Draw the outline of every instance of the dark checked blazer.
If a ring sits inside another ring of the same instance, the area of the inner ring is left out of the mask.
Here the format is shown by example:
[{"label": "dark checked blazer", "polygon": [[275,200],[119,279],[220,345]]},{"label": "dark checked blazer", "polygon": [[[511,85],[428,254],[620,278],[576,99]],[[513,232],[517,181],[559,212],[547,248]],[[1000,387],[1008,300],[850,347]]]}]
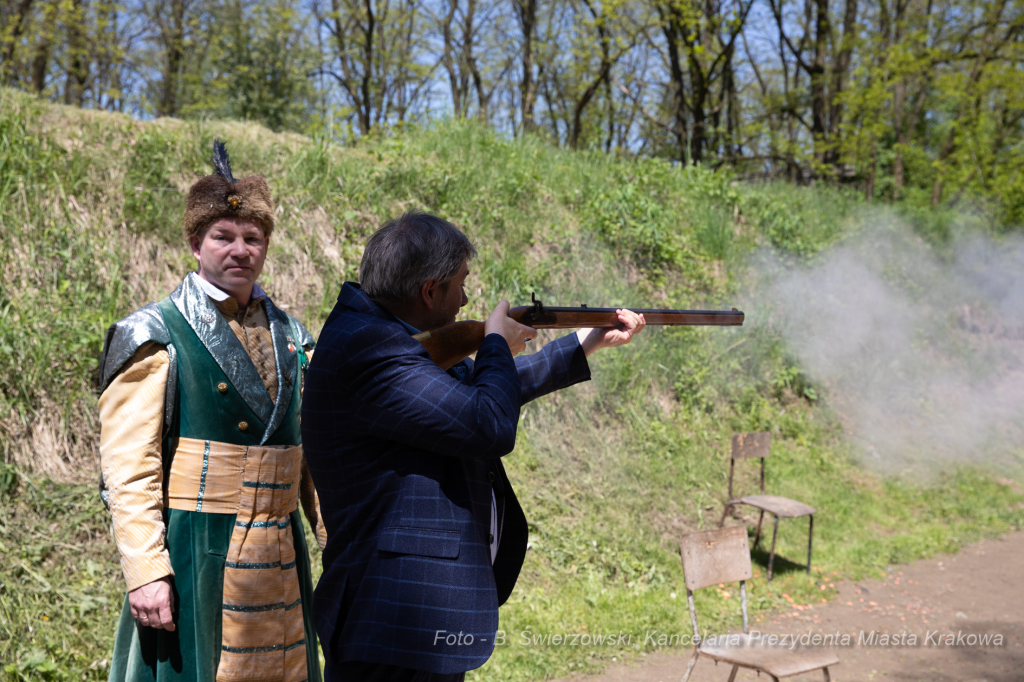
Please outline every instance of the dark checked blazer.
[{"label": "dark checked blazer", "polygon": [[[390,664],[442,674],[458,673],[481,666],[491,655],[498,623],[498,606],[511,595],[527,549],[527,522],[499,459],[513,450],[521,404],[545,394],[590,378],[589,366],[574,334],[557,340],[537,353],[514,360],[503,337],[488,335],[475,357],[445,372],[431,362],[425,348],[412,338],[404,326],[351,283],[345,284],[319,338],[316,353],[306,376],[301,424],[305,455],[320,497],[322,517],[329,537],[323,556],[323,574],[315,591],[314,618],[329,670],[348,660]],[[499,550],[492,568],[489,541],[492,489],[499,514]]]}]

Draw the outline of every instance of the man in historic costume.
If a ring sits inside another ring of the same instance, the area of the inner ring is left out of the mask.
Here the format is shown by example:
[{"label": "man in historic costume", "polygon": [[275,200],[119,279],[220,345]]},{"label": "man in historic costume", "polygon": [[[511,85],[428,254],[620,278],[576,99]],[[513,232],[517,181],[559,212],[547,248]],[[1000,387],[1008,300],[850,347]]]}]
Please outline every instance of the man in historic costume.
[{"label": "man in historic costume", "polygon": [[307,329],[276,306],[257,283],[275,224],[274,204],[264,178],[255,176],[234,180],[223,145],[214,142],[214,174],[199,179],[189,191],[183,229],[199,265],[167,299],[143,307],[109,328],[100,368],[101,459],[105,499],[109,507],[128,592],[118,628],[109,679],[119,682],[204,682],[243,680],[299,682],[320,680],[317,640],[313,627],[310,562],[298,509],[299,499],[322,547],[326,540],[314,487],[303,459],[299,421],[303,374],[315,342]]},{"label": "man in historic costume", "polygon": [[507,317],[509,302],[502,301],[485,323],[486,338],[475,356],[446,372],[432,362],[425,348],[410,335],[451,324],[468,299],[463,289],[475,249],[457,228],[434,216],[413,213],[387,224],[368,241],[360,268],[361,284],[346,283],[324,327],[307,378],[302,428],[309,466],[321,496],[323,517],[329,537],[323,556],[324,572],[316,589],[315,618],[326,660],[325,679],[329,682],[456,682],[488,659],[495,644],[499,605],[508,599],[516,582],[527,548],[527,522],[499,458],[513,450],[521,404],[590,378],[587,355],[601,348],[624,344],[645,327],[642,316],[621,309],[619,329],[587,330],[555,340],[537,353],[513,359],[537,333]]}]

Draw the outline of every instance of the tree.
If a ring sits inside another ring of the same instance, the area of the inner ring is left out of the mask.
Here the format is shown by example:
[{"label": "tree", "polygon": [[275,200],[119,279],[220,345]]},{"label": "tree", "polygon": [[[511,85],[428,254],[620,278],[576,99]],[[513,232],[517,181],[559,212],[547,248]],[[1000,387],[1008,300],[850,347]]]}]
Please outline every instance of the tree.
[{"label": "tree", "polygon": [[[658,5],[667,50],[673,94],[672,105],[677,137],[680,141],[679,159],[684,162],[688,160],[698,163],[704,159],[710,143],[717,134],[714,126],[709,129],[709,116],[717,116],[725,104],[735,101],[735,85],[732,79],[732,66],[736,44],[753,4],[753,0],[736,0],[735,4],[721,3],[717,0],[668,0]],[[687,112],[693,120],[689,140],[685,143]],[[687,98],[686,76],[689,80],[689,98]]]},{"label": "tree", "polygon": [[273,130],[305,130],[315,96],[310,76],[317,66],[317,56],[310,41],[308,18],[302,14],[299,0],[273,0],[267,3],[248,0],[234,0],[214,9],[214,23],[218,28],[212,35],[207,68],[202,70],[202,85],[197,88],[192,102],[182,110],[187,115],[200,113],[260,122]]},{"label": "tree", "polygon": [[437,63],[427,64],[417,61],[424,49],[424,21],[419,0],[331,0],[330,10],[316,2],[314,10],[318,26],[330,36],[329,51],[318,70],[330,77],[340,88],[343,99],[354,110],[359,132],[365,135],[375,128],[391,122],[403,122],[428,88]]},{"label": "tree", "polygon": [[5,84],[11,85],[17,81],[19,77],[18,70],[14,60],[15,51],[19,44],[25,28],[29,21],[33,0],[18,0],[17,4],[7,3],[0,4],[0,37],[2,37],[2,49],[0,59],[0,76]]},{"label": "tree", "polygon": [[512,0],[514,9],[519,22],[522,36],[521,51],[521,77],[520,88],[521,116],[521,126],[524,131],[530,131],[535,127],[534,110],[537,91],[537,80],[534,75],[534,39],[536,30],[538,6],[538,0]]}]

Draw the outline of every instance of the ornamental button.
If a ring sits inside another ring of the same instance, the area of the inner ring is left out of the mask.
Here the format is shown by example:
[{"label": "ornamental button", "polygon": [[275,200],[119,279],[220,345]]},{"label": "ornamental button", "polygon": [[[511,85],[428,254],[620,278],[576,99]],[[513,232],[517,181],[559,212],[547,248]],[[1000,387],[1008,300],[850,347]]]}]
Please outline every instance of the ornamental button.
[{"label": "ornamental button", "polygon": [[227,392],[228,388],[228,386],[226,382],[220,382],[217,386],[218,391],[223,394]]},{"label": "ornamental button", "polygon": [[495,480],[495,473],[493,472],[489,472],[488,474],[488,478],[489,482],[493,483]]},{"label": "ornamental button", "polygon": [[493,544],[494,542],[494,536],[493,534],[489,534],[489,544]]},{"label": "ornamental button", "polygon": [[240,421],[242,422],[239,422],[238,427],[241,431],[246,431],[248,428],[248,423],[244,421]]}]

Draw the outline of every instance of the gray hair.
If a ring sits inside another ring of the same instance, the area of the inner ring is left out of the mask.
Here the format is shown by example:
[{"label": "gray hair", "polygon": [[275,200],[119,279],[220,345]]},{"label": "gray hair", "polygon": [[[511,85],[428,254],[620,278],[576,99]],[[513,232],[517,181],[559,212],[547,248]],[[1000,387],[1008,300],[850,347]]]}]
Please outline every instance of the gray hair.
[{"label": "gray hair", "polygon": [[365,248],[360,265],[360,281],[363,291],[373,299],[385,302],[402,303],[417,300],[422,284],[434,278],[445,287],[459,272],[463,264],[476,256],[476,250],[466,236],[449,222],[427,213],[408,213],[390,221],[372,235]]}]

